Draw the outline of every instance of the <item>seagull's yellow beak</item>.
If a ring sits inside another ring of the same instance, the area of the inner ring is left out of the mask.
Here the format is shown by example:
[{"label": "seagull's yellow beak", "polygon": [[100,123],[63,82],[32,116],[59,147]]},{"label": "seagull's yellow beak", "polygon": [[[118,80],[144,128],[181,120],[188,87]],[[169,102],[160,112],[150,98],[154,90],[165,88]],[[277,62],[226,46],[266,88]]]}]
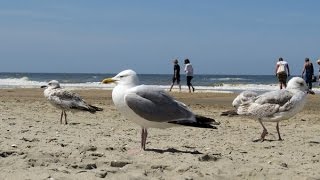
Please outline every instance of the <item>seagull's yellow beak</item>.
[{"label": "seagull's yellow beak", "polygon": [[116,82],[117,81],[111,78],[107,78],[103,80],[102,81],[103,84],[107,84]]}]

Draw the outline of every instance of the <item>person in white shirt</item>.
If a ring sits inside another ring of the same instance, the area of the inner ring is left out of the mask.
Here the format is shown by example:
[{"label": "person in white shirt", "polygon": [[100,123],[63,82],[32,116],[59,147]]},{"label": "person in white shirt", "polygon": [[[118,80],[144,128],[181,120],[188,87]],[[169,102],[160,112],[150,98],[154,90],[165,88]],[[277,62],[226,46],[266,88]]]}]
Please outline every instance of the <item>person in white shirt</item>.
[{"label": "person in white shirt", "polygon": [[280,57],[276,65],[275,69],[275,73],[278,78],[280,89],[285,88],[286,88],[287,83],[287,79],[290,75],[290,71],[288,63],[285,61],[284,61],[282,57]]},{"label": "person in white shirt", "polygon": [[195,89],[191,83],[191,81],[193,78],[193,68],[189,60],[190,59],[185,59],[184,62],[185,66],[184,71],[186,72],[187,84],[189,91],[190,94],[191,92],[191,87],[193,92],[195,91]]}]

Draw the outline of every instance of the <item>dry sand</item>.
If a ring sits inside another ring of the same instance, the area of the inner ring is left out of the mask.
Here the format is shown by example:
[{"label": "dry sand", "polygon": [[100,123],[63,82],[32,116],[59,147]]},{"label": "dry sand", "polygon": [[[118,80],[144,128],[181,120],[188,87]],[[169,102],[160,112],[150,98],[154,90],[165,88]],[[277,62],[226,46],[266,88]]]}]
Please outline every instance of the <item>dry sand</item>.
[{"label": "dry sand", "polygon": [[94,114],[81,112],[73,114],[68,112],[69,125],[63,125],[59,124],[60,111],[51,106],[43,96],[42,89],[1,89],[0,94],[0,118],[1,122],[0,131],[0,179],[98,179],[102,178],[111,179],[320,179],[320,123],[319,118],[320,100],[318,95],[308,97],[308,103],[304,110],[289,120],[280,123],[280,128],[284,141],[277,141],[276,123],[266,123],[269,133],[265,142],[254,143],[252,140],[259,138],[262,128],[256,121],[242,117],[221,117],[220,112],[231,109],[232,100],[236,94],[202,93],[171,93],[175,98],[189,105],[194,112],[214,118],[222,124],[216,129],[201,129],[186,127],[177,127],[163,130],[159,129],[150,129],[147,145],[147,151],[139,151],[140,145],[140,128],[135,124],[125,119],[116,110],[111,100],[111,91],[101,90],[76,90],[89,103],[102,107],[105,111]]}]

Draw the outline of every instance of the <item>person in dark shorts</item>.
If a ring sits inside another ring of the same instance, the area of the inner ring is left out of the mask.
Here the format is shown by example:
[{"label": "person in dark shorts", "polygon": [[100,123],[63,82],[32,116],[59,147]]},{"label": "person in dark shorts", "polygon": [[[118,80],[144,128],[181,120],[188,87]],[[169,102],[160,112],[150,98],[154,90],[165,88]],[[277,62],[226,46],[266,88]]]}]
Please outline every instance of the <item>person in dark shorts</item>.
[{"label": "person in dark shorts", "polygon": [[311,88],[312,90],[312,84],[314,76],[314,70],[312,62],[310,62],[309,58],[305,58],[305,61],[302,73],[302,78],[304,78],[304,79],[307,84],[310,90]]},{"label": "person in dark shorts", "polygon": [[282,57],[280,57],[276,65],[275,71],[278,78],[280,89],[285,88],[286,88],[287,83],[287,79],[289,75],[290,77],[290,71],[288,63],[285,61],[284,61]]},{"label": "person in dark shorts", "polygon": [[176,59],[173,61],[174,65],[174,72],[173,74],[172,83],[169,91],[171,91],[173,87],[175,82],[177,82],[178,87],[179,85],[179,89],[181,92],[180,77],[180,67],[178,63],[178,60]]},{"label": "person in dark shorts", "polygon": [[318,73],[319,71],[318,78],[318,84],[320,87],[320,58],[319,60],[318,58],[317,63],[319,66]]}]

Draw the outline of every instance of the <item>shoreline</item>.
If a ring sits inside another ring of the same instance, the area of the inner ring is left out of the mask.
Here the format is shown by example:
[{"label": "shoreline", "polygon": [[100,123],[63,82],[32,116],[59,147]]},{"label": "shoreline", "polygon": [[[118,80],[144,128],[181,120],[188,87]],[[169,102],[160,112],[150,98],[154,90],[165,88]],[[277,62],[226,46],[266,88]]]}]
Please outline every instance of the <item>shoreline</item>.
[{"label": "shoreline", "polygon": [[[238,94],[242,92],[247,90],[250,91],[254,91],[258,93],[259,94],[270,91],[276,90],[280,89],[279,88],[277,84],[269,84],[265,85],[255,84],[246,84],[238,85],[226,84],[222,86],[198,86],[196,85],[194,86],[196,90],[195,93],[223,93]],[[115,85],[95,84],[86,85],[79,83],[81,84],[74,84],[72,85],[64,84],[62,82],[61,86],[66,89],[73,91],[90,90],[103,90],[112,91]],[[41,83],[41,84],[29,86],[30,85],[23,86],[19,85],[3,86],[0,85],[0,90],[26,89],[36,89],[41,88],[39,87],[45,84],[46,83]],[[170,86],[171,85],[152,85],[150,86],[155,86],[166,91],[167,92],[169,92]],[[313,89],[312,89],[316,94],[320,94],[320,86],[318,85],[314,85]],[[182,90],[181,93],[188,93],[188,87],[184,85],[181,86]],[[177,85],[175,85],[172,90],[174,92],[179,92]]]},{"label": "shoreline", "polygon": [[166,129],[150,129],[147,144],[147,151],[139,152],[140,142],[140,129],[137,125],[122,117],[114,107],[111,97],[111,90],[73,90],[91,104],[103,108],[104,111],[93,114],[81,112],[77,113],[67,112],[69,125],[61,125],[59,121],[61,112],[50,105],[43,96],[43,89],[38,88],[28,89],[23,88],[19,89],[0,89],[0,114],[1,118],[0,135],[0,157],[1,177],[5,179],[98,179],[102,177],[109,179],[249,179],[315,179],[320,177],[320,152],[320,120],[318,113],[320,106],[320,99],[319,95],[309,96],[305,109],[289,120],[280,122],[280,130],[284,140],[277,141],[276,123],[265,123],[269,133],[265,142],[253,143],[252,140],[259,137],[262,129],[259,123],[251,119],[240,117],[226,117],[220,116],[220,112],[232,109],[231,103],[237,93],[202,93],[168,92],[171,96],[189,106],[193,112],[216,119],[220,124],[217,129],[202,129],[186,127],[177,127]]}]

